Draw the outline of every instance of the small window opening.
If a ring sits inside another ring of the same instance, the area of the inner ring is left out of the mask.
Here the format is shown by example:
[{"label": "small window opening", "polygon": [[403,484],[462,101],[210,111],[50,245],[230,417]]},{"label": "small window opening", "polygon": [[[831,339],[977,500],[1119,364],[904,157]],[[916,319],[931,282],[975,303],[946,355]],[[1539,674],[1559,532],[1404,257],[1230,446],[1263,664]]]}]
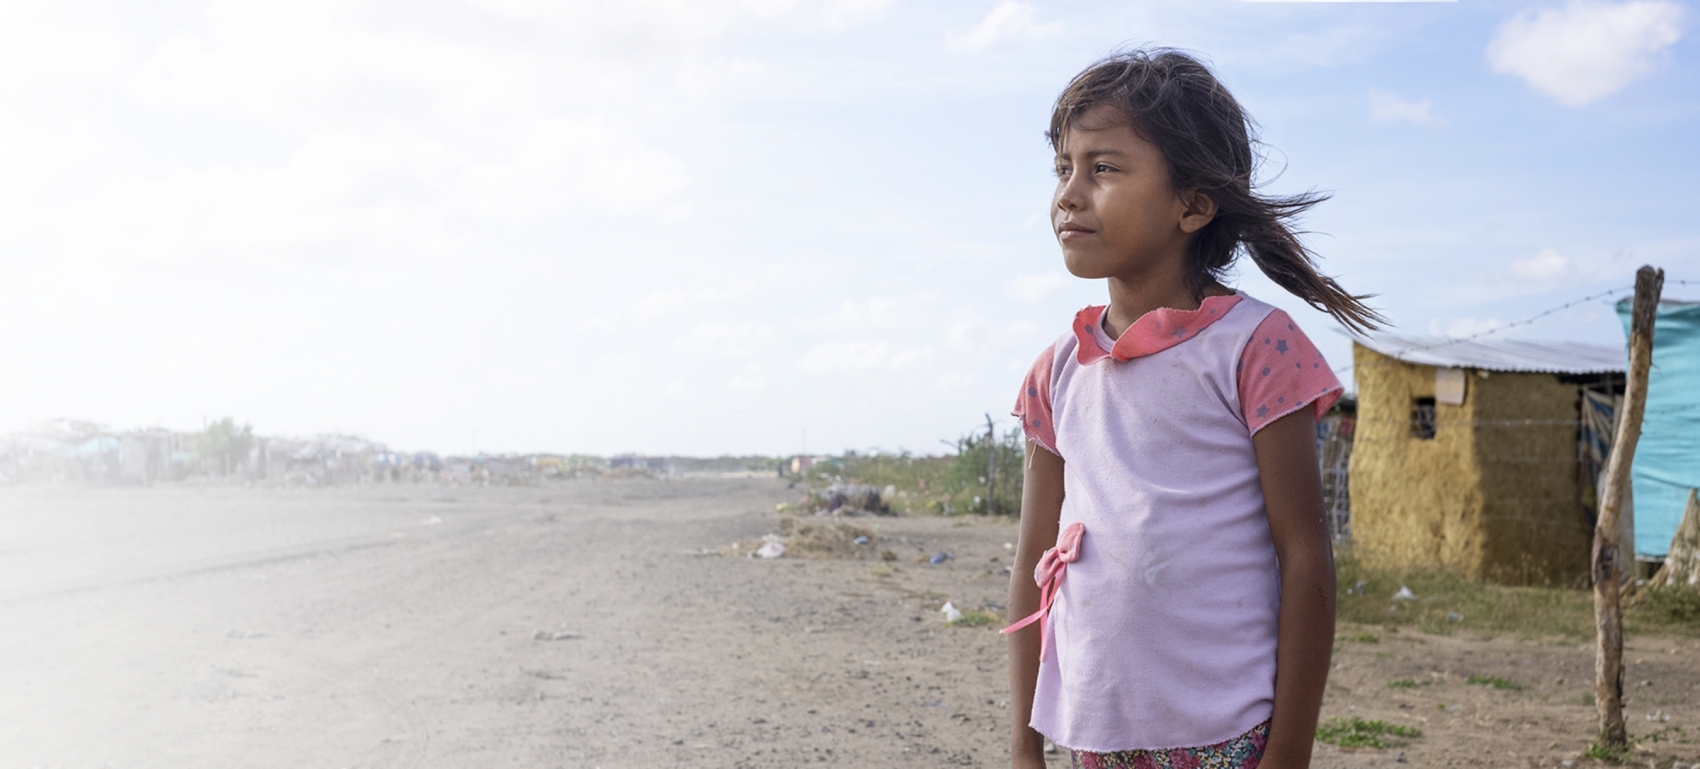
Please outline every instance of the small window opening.
[{"label": "small window opening", "polygon": [[1432,397],[1418,397],[1413,400],[1412,425],[1411,436],[1423,440],[1434,439],[1436,432],[1436,399]]}]

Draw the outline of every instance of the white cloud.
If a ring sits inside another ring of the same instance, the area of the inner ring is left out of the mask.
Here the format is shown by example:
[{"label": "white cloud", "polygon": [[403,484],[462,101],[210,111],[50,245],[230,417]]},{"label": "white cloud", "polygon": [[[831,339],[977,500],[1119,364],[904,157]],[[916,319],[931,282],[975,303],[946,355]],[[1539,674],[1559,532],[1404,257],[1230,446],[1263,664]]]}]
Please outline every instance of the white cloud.
[{"label": "white cloud", "polygon": [[1286,36],[1279,44],[1261,54],[1255,50],[1244,52],[1223,52],[1236,56],[1249,56],[1261,66],[1287,68],[1293,65],[1328,68],[1363,62],[1374,56],[1382,47],[1390,32],[1387,26],[1357,22],[1340,24],[1314,29],[1308,28]]},{"label": "white cloud", "polygon": [[753,290],[754,286],[748,282],[731,286],[683,289],[671,288],[653,291],[637,300],[632,306],[633,314],[640,318],[648,319],[669,315],[699,313],[705,308],[742,298]]},{"label": "white cloud", "polygon": [[1061,273],[1055,271],[1042,274],[1018,276],[1010,280],[1006,287],[1006,292],[1011,297],[1030,304],[1039,302],[1055,290],[1068,282],[1069,278]]},{"label": "white cloud", "polygon": [[20,92],[51,92],[62,88],[68,83],[95,80],[111,73],[121,61],[127,47],[122,37],[107,29],[94,14],[80,14],[62,4],[9,3],[0,8],[0,93],[14,95]]},{"label": "white cloud", "polygon": [[1036,13],[1033,6],[1013,0],[1006,0],[995,7],[974,27],[966,33],[949,35],[946,46],[952,51],[965,52],[981,50],[1001,40],[1019,36],[1026,37],[1036,37],[1056,33],[1061,27],[1060,22],[1041,24],[1036,21]]},{"label": "white cloud", "polygon": [[727,382],[726,389],[733,392],[750,392],[765,389],[768,384],[768,378],[761,373],[761,368],[759,364],[751,363],[742,372]]},{"label": "white cloud", "polygon": [[1524,259],[1513,261],[1510,266],[1510,271],[1513,276],[1522,280],[1539,283],[1554,283],[1563,281],[1575,275],[1579,267],[1573,259],[1550,248],[1543,248],[1533,255]]},{"label": "white cloud", "polygon": [[921,368],[932,362],[935,357],[934,349],[926,347],[903,349],[892,352],[892,346],[885,341],[847,341],[817,344],[809,349],[798,362],[799,368],[809,373],[819,373],[845,371],[865,371],[882,368],[897,371]]},{"label": "white cloud", "polygon": [[715,357],[745,357],[756,353],[773,342],[775,334],[771,328],[746,324],[730,324],[706,323],[692,327],[681,342],[692,355]]},{"label": "white cloud", "polygon": [[1426,125],[1438,126],[1447,125],[1445,120],[1431,113],[1432,105],[1430,101],[1413,102],[1403,100],[1391,93],[1377,91],[1370,93],[1370,105],[1371,117],[1375,122],[1384,123],[1403,121]]},{"label": "white cloud", "polygon": [[864,20],[891,5],[894,0],[716,0],[712,2],[697,0],[626,0],[620,3],[566,2],[559,0],[478,0],[478,4],[526,22],[544,24],[554,27],[617,26],[639,26],[669,37],[690,39],[722,36],[748,20],[785,21],[798,28],[834,28]]},{"label": "white cloud", "polygon": [[893,370],[904,370],[923,366],[931,361],[933,357],[933,351],[929,348],[918,348],[901,351],[891,356],[887,363],[887,367]]},{"label": "white cloud", "polygon": [[1609,3],[1596,0],[1573,0],[1561,8],[1526,9],[1503,23],[1485,51],[1493,70],[1522,77],[1530,86],[1568,106],[1579,107],[1605,97],[1652,73],[1659,65],[1662,52],[1682,38],[1685,8],[1673,0],[1634,0],[1622,3]]},{"label": "white cloud", "polygon": [[860,371],[878,368],[886,364],[888,359],[888,345],[884,342],[849,341],[819,344],[810,349],[799,362],[799,366],[805,371],[812,373],[822,373],[840,371]]},{"label": "white cloud", "polygon": [[974,378],[970,375],[955,373],[947,373],[937,378],[934,383],[934,390],[941,392],[955,392],[965,389],[974,382]]},{"label": "white cloud", "polygon": [[1028,320],[1016,321],[1002,328],[997,328],[976,316],[954,323],[947,331],[947,339],[959,350],[980,356],[989,356],[1008,351],[1031,340],[1036,334],[1037,326]]},{"label": "white cloud", "polygon": [[896,302],[892,300],[874,298],[864,302],[846,300],[835,314],[826,319],[825,326],[832,328],[844,329],[863,328],[879,328],[888,329],[897,327]]}]

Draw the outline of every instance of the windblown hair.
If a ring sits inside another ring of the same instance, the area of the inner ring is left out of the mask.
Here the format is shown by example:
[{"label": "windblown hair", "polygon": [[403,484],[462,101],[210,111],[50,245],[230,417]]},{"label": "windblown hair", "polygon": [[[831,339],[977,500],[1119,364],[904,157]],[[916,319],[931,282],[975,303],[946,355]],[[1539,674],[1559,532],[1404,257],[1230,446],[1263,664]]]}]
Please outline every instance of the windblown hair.
[{"label": "windblown hair", "polygon": [[1069,83],[1056,102],[1047,136],[1053,148],[1059,150],[1065,132],[1091,108],[1104,104],[1121,113],[1141,136],[1158,147],[1166,159],[1175,190],[1198,190],[1216,203],[1219,213],[1193,237],[1188,254],[1187,282],[1197,299],[1211,282],[1222,279],[1242,249],[1271,281],[1355,331],[1371,330],[1387,321],[1363,301],[1370,296],[1350,294],[1331,278],[1319,272],[1314,254],[1301,242],[1292,224],[1301,214],[1328,196],[1313,192],[1286,197],[1261,195],[1253,189],[1255,127],[1238,102],[1203,63],[1185,53],[1167,48],[1144,48],[1111,55],[1089,66]]}]

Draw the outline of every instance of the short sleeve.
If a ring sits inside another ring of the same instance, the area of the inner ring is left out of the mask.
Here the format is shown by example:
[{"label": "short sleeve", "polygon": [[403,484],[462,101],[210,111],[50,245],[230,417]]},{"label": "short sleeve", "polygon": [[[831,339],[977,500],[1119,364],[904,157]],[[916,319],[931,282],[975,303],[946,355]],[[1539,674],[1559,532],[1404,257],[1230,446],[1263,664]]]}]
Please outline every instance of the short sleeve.
[{"label": "short sleeve", "polygon": [[1238,385],[1244,420],[1250,433],[1254,434],[1270,423],[1311,403],[1318,419],[1341,397],[1343,387],[1320,352],[1284,311],[1274,310],[1258,327],[1242,352],[1238,376]]},{"label": "short sleeve", "polygon": [[1053,454],[1061,454],[1056,450],[1051,397],[1052,368],[1055,355],[1055,344],[1045,349],[1025,376],[1012,415],[1021,420],[1026,436]]}]

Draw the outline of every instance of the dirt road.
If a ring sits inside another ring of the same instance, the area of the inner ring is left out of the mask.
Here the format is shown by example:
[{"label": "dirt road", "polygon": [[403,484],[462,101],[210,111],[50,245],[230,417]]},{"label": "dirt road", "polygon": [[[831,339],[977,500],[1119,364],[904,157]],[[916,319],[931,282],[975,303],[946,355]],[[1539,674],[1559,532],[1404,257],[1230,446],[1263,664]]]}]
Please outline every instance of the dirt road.
[{"label": "dirt road", "polygon": [[[1014,526],[1009,521],[962,518],[864,519],[898,560],[764,560],[718,556],[715,549],[775,530],[774,506],[793,494],[771,478],[561,483],[544,487],[455,489],[403,486],[309,490],[0,488],[0,767],[584,767],[1001,766],[1007,763],[1004,644],[992,628],[946,627],[937,608],[946,599],[965,609],[1003,602]],[[1345,629],[1377,640],[1343,641],[1324,714],[1379,718],[1425,730],[1402,749],[1348,752],[1320,745],[1317,766],[1558,766],[1586,743],[1593,709],[1580,704],[1592,658],[1580,644],[1451,638]],[[1700,669],[1695,642],[1631,639],[1631,707],[1637,734],[1664,730],[1650,758],[1699,760],[1700,716]],[[1468,675],[1496,676],[1525,688],[1505,691],[1466,683]],[[936,565],[923,557],[944,551],[953,557]],[[1406,677],[1412,688],[1385,688]]]}]

